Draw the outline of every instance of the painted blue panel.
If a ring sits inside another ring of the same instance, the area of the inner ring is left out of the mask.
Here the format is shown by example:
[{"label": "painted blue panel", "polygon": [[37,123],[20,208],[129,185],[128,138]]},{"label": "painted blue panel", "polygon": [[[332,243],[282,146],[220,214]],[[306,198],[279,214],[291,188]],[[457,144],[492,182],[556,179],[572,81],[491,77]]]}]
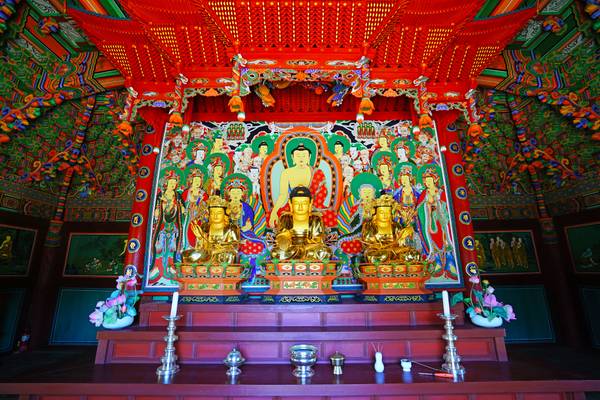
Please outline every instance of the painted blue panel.
[{"label": "painted blue panel", "polygon": [[73,344],[77,345],[86,344],[97,344],[96,338],[97,328],[89,322],[88,316],[95,308],[96,303],[106,299],[114,289],[108,288],[61,288],[58,298],[56,310],[50,340],[50,344]]},{"label": "painted blue panel", "polygon": [[588,326],[590,338],[594,347],[600,348],[600,288],[598,287],[593,288],[591,287],[581,288],[582,302]]},{"label": "painted blue panel", "polygon": [[0,289],[0,353],[7,352],[13,349],[18,322],[21,314],[25,295],[25,289],[21,288],[8,288],[4,289]]},{"label": "painted blue panel", "polygon": [[517,319],[503,325],[507,332],[506,343],[513,343],[538,342],[555,342],[555,336],[545,289],[542,285],[533,285],[529,286],[496,286],[495,296],[505,304],[511,304],[515,311]]}]

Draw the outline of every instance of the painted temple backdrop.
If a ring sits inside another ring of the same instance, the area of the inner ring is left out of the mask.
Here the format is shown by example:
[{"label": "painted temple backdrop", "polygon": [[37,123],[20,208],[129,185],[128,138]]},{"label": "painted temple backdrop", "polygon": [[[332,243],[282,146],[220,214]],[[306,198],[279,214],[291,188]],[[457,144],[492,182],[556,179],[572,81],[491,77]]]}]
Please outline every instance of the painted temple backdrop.
[{"label": "painted temple backdrop", "polygon": [[382,193],[392,195],[396,202],[395,220],[414,229],[410,242],[432,266],[427,287],[460,287],[462,283],[453,216],[443,162],[436,132],[430,128],[419,129],[407,121],[367,121],[361,125],[351,120],[333,123],[281,124],[255,122],[241,123],[192,123],[189,130],[180,130],[170,136],[168,129],[163,140],[154,188],[146,253],[145,291],[163,291],[176,288],[175,276],[182,252],[194,246],[193,224],[207,220],[206,200],[213,195],[219,195],[228,201],[228,215],[239,223],[242,239],[239,256],[241,265],[261,265],[267,261],[274,242],[273,228],[277,223],[279,215],[287,209],[288,194],[298,181],[308,182],[313,201],[313,211],[321,214],[327,230],[327,243],[333,251],[333,258],[339,260],[341,275],[352,275],[351,265],[361,262],[362,246],[360,235],[365,212]]}]

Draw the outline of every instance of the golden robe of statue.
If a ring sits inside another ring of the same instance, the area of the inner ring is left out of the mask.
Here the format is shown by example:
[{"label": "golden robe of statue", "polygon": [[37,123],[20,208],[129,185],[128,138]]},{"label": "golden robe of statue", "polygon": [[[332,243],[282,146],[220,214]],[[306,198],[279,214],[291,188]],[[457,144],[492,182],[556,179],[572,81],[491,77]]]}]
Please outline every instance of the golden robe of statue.
[{"label": "golden robe of statue", "polygon": [[414,230],[410,224],[404,228],[398,223],[393,220],[393,212],[394,200],[390,195],[385,195],[375,201],[375,212],[372,219],[368,221],[363,225],[362,232],[362,241],[365,247],[364,256],[367,262],[372,263],[390,262],[403,263],[412,263],[421,261],[421,256],[419,252],[408,244],[408,239],[413,236]]},{"label": "golden robe of statue", "polygon": [[239,227],[230,223],[229,219],[226,214],[227,203],[222,199],[217,196],[213,196],[209,201],[209,221],[199,225],[197,221],[190,222],[191,229],[196,238],[196,243],[193,249],[189,249],[182,252],[182,259],[185,264],[200,263],[235,263],[240,239]]},{"label": "golden robe of statue", "polygon": [[330,248],[326,246],[324,242],[325,236],[325,229],[320,215],[312,212],[312,202],[310,192],[308,188],[300,186],[293,189],[290,195],[290,207],[291,211],[281,215],[277,226],[276,243],[271,253],[272,259],[285,260],[323,260],[331,258],[332,252]]}]

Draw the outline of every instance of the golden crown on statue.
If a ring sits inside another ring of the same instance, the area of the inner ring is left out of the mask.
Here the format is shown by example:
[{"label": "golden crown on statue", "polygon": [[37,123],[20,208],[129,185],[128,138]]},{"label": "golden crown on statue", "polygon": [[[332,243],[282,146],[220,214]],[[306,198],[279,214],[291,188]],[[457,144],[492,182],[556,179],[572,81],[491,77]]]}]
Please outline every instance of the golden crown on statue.
[{"label": "golden crown on statue", "polygon": [[209,208],[227,208],[228,204],[227,201],[220,197],[215,195],[214,195],[209,198],[208,203]]},{"label": "golden crown on statue", "polygon": [[374,201],[374,206],[375,208],[380,207],[392,207],[396,204],[392,196],[385,194],[387,195],[383,195]]}]

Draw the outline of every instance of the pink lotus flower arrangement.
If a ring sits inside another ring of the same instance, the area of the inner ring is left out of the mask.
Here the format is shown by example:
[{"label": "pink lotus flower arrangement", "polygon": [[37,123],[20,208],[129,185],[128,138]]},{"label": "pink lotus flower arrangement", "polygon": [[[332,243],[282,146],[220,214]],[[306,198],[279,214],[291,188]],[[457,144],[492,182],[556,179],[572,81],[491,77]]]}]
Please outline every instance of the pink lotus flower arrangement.
[{"label": "pink lotus flower arrangement", "polygon": [[469,281],[473,284],[470,291],[469,297],[465,298],[461,292],[454,295],[452,299],[452,306],[462,301],[467,307],[466,311],[472,319],[478,315],[487,318],[488,322],[497,318],[501,318],[508,322],[517,319],[512,306],[508,304],[504,304],[498,300],[494,294],[495,290],[486,279],[481,281],[478,275],[469,277]]},{"label": "pink lotus flower arrangement", "polygon": [[127,274],[116,279],[117,283],[116,288],[106,300],[97,302],[95,309],[89,316],[89,321],[97,327],[102,325],[106,328],[113,329],[130,325],[137,312],[135,308],[135,304],[139,298],[136,288],[136,275]]}]

